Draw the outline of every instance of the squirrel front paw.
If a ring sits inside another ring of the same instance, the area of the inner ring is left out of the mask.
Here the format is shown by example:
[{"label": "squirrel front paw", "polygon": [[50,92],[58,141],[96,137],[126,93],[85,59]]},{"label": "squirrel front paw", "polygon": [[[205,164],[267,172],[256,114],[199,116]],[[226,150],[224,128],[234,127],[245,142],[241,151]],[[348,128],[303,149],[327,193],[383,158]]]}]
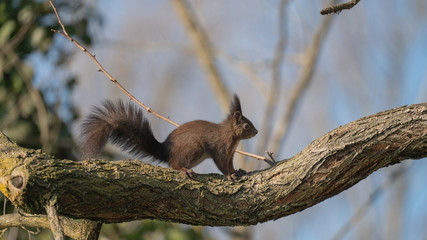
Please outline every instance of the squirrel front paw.
[{"label": "squirrel front paw", "polygon": [[238,175],[241,176],[242,176],[247,173],[246,171],[242,169],[238,169],[237,172]]},{"label": "squirrel front paw", "polygon": [[182,172],[189,178],[191,179],[194,178],[194,177],[196,173],[191,169],[188,169],[184,168],[180,171]]},{"label": "squirrel front paw", "polygon": [[236,180],[240,178],[242,176],[247,173],[245,170],[240,169],[236,171],[235,171],[232,173],[228,175],[227,174],[227,179],[230,180]]}]

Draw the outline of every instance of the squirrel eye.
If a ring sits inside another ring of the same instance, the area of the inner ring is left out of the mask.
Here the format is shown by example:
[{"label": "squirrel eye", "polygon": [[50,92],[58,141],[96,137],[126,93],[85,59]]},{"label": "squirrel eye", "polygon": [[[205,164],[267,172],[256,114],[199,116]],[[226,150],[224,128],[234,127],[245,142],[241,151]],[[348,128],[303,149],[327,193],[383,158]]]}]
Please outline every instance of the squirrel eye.
[{"label": "squirrel eye", "polygon": [[243,126],[244,129],[249,129],[249,127],[250,127],[248,123],[245,123]]}]

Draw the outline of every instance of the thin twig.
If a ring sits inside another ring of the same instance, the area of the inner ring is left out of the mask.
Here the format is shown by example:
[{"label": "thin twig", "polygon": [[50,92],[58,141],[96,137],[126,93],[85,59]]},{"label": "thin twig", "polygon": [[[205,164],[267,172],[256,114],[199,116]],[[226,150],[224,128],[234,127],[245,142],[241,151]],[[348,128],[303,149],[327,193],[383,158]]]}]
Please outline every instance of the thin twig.
[{"label": "thin twig", "polygon": [[[58,30],[50,29],[54,32],[62,35],[69,40],[74,43],[77,47],[88,55],[95,63],[98,67],[100,72],[104,73],[110,80],[132,100],[145,109],[146,109],[147,113],[150,113],[167,122],[179,128],[179,124],[176,123],[168,118],[161,115],[153,110],[149,107],[144,104],[137,99],[118,82],[117,79],[112,77],[101,64],[97,60],[95,55],[91,54],[89,50],[88,50],[75,40],[69,36],[61,22],[59,15],[54,7],[52,0],[48,0],[54,10],[57,18],[60,23],[62,30]],[[253,154],[238,150],[236,152],[256,159],[265,161],[268,159],[265,157]]]},{"label": "thin twig", "polygon": [[49,1],[49,2],[51,6],[54,11],[60,25],[65,35],[68,36],[68,34],[61,20],[61,18],[60,18],[56,8],[54,5],[52,0]]},{"label": "thin twig", "polygon": [[3,215],[6,215],[7,199],[6,196],[3,196],[4,200],[3,209]]},{"label": "thin twig", "polygon": [[156,112],[149,107],[145,105],[138,100],[120,84],[117,80],[118,79],[113,78],[99,62],[96,58],[97,57],[89,52],[91,51],[88,50],[75,40],[71,37],[68,34],[65,29],[53,3],[52,0],[48,1],[51,5],[61,26],[62,30],[63,31],[51,29],[52,32],[58,33],[62,35],[75,44],[79,49],[87,54],[95,63],[98,67],[100,72],[102,72],[127,95],[128,95],[130,99],[134,101],[139,105],[145,109],[150,113],[154,114],[154,115],[163,120],[168,122],[173,125],[177,127],[179,126],[178,124],[172,121],[168,118],[161,115]]},{"label": "thin twig", "polygon": [[271,158],[265,161],[266,162],[272,166],[276,165],[277,162],[276,161],[273,156],[274,153],[272,152],[266,151],[267,155]]},{"label": "thin twig", "polygon": [[271,164],[271,159],[269,159],[266,157],[261,156],[254,154],[246,152],[236,149],[235,152],[249,157],[255,158],[255,159],[264,161],[272,166],[275,164]]},{"label": "thin twig", "polygon": [[96,58],[96,55],[92,55],[89,50],[85,48],[79,43],[63,31],[51,29],[53,32],[61,34],[72,42],[90,57],[95,63],[98,67],[98,71],[102,72],[121,90],[132,100],[145,109],[149,113],[151,113],[161,119],[168,122],[173,125],[177,127],[179,126],[178,124],[172,121],[168,118],[161,115],[153,110],[149,107],[144,104],[137,99],[118,82],[117,79],[112,77],[98,61]]},{"label": "thin twig", "polygon": [[36,228],[36,231],[32,231],[28,229],[23,225],[19,227],[23,228],[22,229],[26,231],[30,234],[36,235],[40,233],[41,231],[41,229],[40,228]]},{"label": "thin twig", "polygon": [[5,228],[1,230],[0,233],[0,239],[4,234],[4,233],[10,228]]},{"label": "thin twig", "polygon": [[324,9],[319,12],[323,15],[326,15],[332,13],[338,13],[342,11],[343,10],[348,10],[354,7],[360,0],[354,0],[341,4],[331,6]]}]

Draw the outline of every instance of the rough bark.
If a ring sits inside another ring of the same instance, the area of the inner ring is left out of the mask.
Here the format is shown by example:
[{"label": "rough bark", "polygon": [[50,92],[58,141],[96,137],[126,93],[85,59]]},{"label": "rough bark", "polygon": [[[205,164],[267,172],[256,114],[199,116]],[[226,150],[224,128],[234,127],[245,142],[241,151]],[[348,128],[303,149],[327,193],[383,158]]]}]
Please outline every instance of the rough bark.
[{"label": "rough bark", "polygon": [[74,218],[83,218],[108,223],[129,221],[143,219],[156,219],[190,224],[220,226],[251,225],[287,216],[312,206],[347,189],[380,168],[395,164],[407,159],[416,159],[427,157],[427,103],[423,103],[394,109],[360,119],[332,131],[314,141],[302,151],[290,159],[279,162],[276,166],[262,171],[252,172],[237,181],[229,181],[219,174],[198,175],[193,179],[187,179],[180,173],[171,169],[147,164],[134,160],[116,161],[92,160],[84,161],[58,160],[39,151],[21,148],[1,134],[0,139],[0,189],[22,213],[45,214],[45,208],[55,197],[58,215]]}]

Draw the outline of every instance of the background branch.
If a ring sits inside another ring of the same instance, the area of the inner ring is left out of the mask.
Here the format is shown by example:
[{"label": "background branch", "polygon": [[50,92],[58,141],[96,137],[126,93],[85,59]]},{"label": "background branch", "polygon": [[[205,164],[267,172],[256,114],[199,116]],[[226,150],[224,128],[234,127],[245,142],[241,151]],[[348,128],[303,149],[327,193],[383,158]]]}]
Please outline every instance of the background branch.
[{"label": "background branch", "polygon": [[199,22],[194,11],[186,0],[173,0],[172,3],[177,14],[193,43],[196,56],[206,74],[208,82],[215,94],[218,98],[220,106],[225,114],[228,110],[230,99],[230,94],[223,81],[218,68],[215,63],[215,58],[213,48],[206,32]]},{"label": "background branch", "polygon": [[[257,73],[254,64],[252,64],[248,62],[244,62],[240,60],[235,58],[229,54],[225,51],[218,49],[216,49],[216,55],[219,57],[226,63],[231,67],[235,69],[235,70],[248,78],[258,90],[261,94],[263,97],[267,97],[269,92],[268,86],[264,83],[264,81]],[[264,65],[263,68],[265,67]]]},{"label": "background branch", "polygon": [[46,213],[47,213],[50,225],[50,228],[54,236],[54,239],[57,240],[63,240],[65,239],[64,232],[63,228],[60,222],[59,217],[57,213],[56,206],[56,197],[53,198],[55,199],[51,199],[46,206]]},{"label": "background branch", "polygon": [[324,9],[319,12],[323,15],[326,15],[332,13],[338,13],[342,11],[343,10],[348,10],[354,7],[360,0],[354,0],[341,4],[331,6]]},{"label": "background branch", "polygon": [[[84,219],[73,219],[61,216],[59,216],[59,221],[61,222],[65,235],[73,239],[95,240],[99,238],[96,238],[92,235],[98,233],[101,227],[101,223],[88,220]],[[47,215],[27,215],[25,216],[18,213],[0,215],[0,229],[4,229],[14,227],[22,227],[39,228],[50,229],[50,223]]]},{"label": "background branch", "polygon": [[334,236],[332,239],[335,240],[343,239],[346,234],[354,227],[367,212],[373,204],[385,190],[398,180],[404,175],[411,164],[406,165],[392,172],[384,182],[371,193],[369,197],[364,204],[355,211],[354,215],[346,222],[344,224]]},{"label": "background branch", "polygon": [[286,45],[286,8],[288,4],[288,0],[281,0],[278,11],[278,39],[271,65],[272,79],[271,78],[270,90],[268,95],[267,100],[264,116],[260,130],[259,143],[257,147],[256,152],[260,152],[266,149],[272,132],[272,121],[274,113],[276,109],[278,100],[280,95],[280,91],[282,76],[282,67],[284,59],[284,53]]}]

